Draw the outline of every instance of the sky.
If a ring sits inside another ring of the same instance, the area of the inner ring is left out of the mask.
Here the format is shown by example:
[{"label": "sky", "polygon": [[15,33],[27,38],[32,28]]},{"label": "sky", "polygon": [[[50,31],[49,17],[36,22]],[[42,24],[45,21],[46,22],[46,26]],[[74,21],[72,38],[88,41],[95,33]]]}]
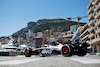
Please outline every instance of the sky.
[{"label": "sky", "polygon": [[[88,11],[87,7],[90,1],[91,0],[0,0],[0,37],[3,36],[9,36],[21,29],[25,27],[26,27],[28,22],[33,21],[35,22],[40,19],[53,19],[60,18],[67,19],[65,18],[70,17],[74,18],[72,17],[82,16],[86,16]],[[87,18],[83,18],[79,21],[82,22],[86,22],[87,24],[88,20]],[[72,19],[72,21],[77,21],[77,19]]]}]

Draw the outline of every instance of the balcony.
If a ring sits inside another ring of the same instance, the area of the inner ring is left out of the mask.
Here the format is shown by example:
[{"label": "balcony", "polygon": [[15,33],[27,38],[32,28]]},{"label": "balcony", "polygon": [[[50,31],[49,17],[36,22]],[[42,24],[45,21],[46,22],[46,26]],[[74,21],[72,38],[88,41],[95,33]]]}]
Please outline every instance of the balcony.
[{"label": "balcony", "polygon": [[100,2],[94,10],[95,11],[96,11],[100,10]]},{"label": "balcony", "polygon": [[99,1],[100,0],[95,0],[94,4],[97,5]]},{"label": "balcony", "polygon": [[100,25],[100,19],[99,21],[95,23],[95,25],[96,27]]},{"label": "balcony", "polygon": [[86,35],[86,36],[81,39],[84,40],[90,36],[88,35]]},{"label": "balcony", "polygon": [[80,37],[84,35],[84,34],[88,32],[88,29],[86,29],[80,36]]},{"label": "balcony", "polygon": [[89,10],[89,6],[90,8],[92,5],[92,0],[91,0],[88,6],[87,7]]},{"label": "balcony", "polygon": [[87,30],[90,32],[94,30],[94,27],[92,26]]},{"label": "balcony", "polygon": [[96,29],[96,34],[100,33],[100,27],[97,31]]},{"label": "balcony", "polygon": [[94,44],[92,45],[100,44],[100,38],[95,38],[97,39],[93,39],[93,40],[88,43],[90,44]]},{"label": "balcony", "polygon": [[89,11],[88,9],[88,14],[92,13],[93,11],[92,7],[90,7]]},{"label": "balcony", "polygon": [[83,28],[82,26],[81,33],[85,31],[88,27],[88,24],[85,24]]},{"label": "balcony", "polygon": [[100,18],[100,11],[96,14],[95,19],[96,19]]},{"label": "balcony", "polygon": [[93,37],[94,35],[94,33],[91,33],[89,36],[89,38]]},{"label": "balcony", "polygon": [[88,24],[88,26],[90,26],[94,24],[93,20],[91,20]]},{"label": "balcony", "polygon": [[88,18],[88,20],[92,19],[93,18],[93,14],[90,14]]}]

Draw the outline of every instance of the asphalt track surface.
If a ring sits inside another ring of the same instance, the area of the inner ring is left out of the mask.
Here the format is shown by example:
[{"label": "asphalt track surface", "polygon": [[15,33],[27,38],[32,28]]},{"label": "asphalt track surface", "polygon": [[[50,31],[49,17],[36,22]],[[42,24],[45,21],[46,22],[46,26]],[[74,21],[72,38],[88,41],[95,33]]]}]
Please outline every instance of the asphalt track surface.
[{"label": "asphalt track surface", "polygon": [[0,56],[0,67],[100,67],[100,55],[96,56],[97,55],[91,55],[80,57],[76,55],[75,55],[71,57],[63,57],[62,55],[58,55],[43,57],[39,57],[34,55],[31,57],[26,57],[22,55],[23,56]]}]

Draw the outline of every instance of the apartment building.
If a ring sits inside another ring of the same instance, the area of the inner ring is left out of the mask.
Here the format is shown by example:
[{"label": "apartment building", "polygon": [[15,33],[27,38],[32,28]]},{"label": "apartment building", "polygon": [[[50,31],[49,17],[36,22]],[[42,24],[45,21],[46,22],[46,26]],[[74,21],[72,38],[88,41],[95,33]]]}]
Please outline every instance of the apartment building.
[{"label": "apartment building", "polygon": [[82,26],[80,27],[77,28],[79,29],[75,30],[77,31],[73,33],[73,37],[72,37],[71,41],[75,42],[77,39],[80,39],[80,34]]},{"label": "apartment building", "polygon": [[72,25],[71,27],[70,25],[70,30],[66,32],[68,33],[66,35],[65,33],[62,37],[61,35],[61,38],[63,42],[73,39],[72,38],[74,34],[74,32],[76,32],[78,28],[78,25]]},{"label": "apartment building", "polygon": [[89,22],[82,28],[80,37],[81,37],[82,40],[86,40],[91,46],[90,48],[91,48],[93,53],[96,52],[100,52],[100,0],[90,0],[90,2],[87,7],[88,9],[88,13],[89,17],[88,18]]},{"label": "apartment building", "polygon": [[88,24],[85,24],[83,28],[82,26],[81,32],[81,36],[80,34],[81,40],[83,40],[89,41],[89,30],[88,32],[89,28]]}]

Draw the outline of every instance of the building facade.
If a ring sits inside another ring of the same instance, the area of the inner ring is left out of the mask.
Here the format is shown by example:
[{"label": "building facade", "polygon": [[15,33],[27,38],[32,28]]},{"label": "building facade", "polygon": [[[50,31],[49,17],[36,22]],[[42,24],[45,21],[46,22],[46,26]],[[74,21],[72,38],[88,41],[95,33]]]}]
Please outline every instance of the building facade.
[{"label": "building facade", "polygon": [[90,0],[90,2],[88,6],[87,5],[88,11],[88,12],[89,17],[88,18],[89,22],[85,25],[81,31],[81,36],[80,36],[82,40],[86,40],[91,46],[92,51],[93,53],[96,52],[100,52],[100,0]]},{"label": "building facade", "polygon": [[81,27],[77,27],[79,28],[76,30],[77,31],[73,33],[73,37],[72,37],[71,41],[75,42],[77,39],[81,39],[80,38]]},{"label": "building facade", "polygon": [[76,32],[77,28],[78,30],[78,25],[72,25],[71,27],[70,25],[70,29],[71,30],[67,31],[67,36],[66,34],[62,36],[61,37],[63,42],[65,42],[72,39],[74,32]]},{"label": "building facade", "polygon": [[72,32],[76,32],[77,28],[78,30],[78,25],[74,25],[70,26],[70,31]]}]

